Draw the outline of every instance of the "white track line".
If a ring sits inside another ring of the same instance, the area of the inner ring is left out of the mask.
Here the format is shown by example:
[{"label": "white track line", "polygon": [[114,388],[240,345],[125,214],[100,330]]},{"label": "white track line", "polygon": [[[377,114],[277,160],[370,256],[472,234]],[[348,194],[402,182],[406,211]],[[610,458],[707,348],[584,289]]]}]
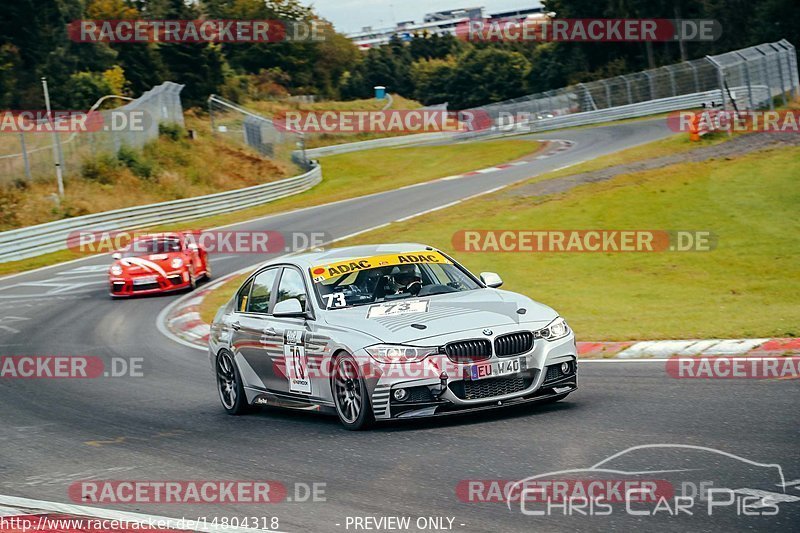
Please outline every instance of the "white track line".
[{"label": "white track line", "polygon": [[[0,505],[19,507],[27,509],[69,514],[94,518],[132,522],[143,524],[155,522],[166,525],[167,529],[183,529],[187,531],[196,531],[208,533],[262,533],[267,530],[231,527],[215,527],[201,522],[137,513],[69,504],[0,495]],[[275,530],[268,530],[272,533],[282,533]]]}]

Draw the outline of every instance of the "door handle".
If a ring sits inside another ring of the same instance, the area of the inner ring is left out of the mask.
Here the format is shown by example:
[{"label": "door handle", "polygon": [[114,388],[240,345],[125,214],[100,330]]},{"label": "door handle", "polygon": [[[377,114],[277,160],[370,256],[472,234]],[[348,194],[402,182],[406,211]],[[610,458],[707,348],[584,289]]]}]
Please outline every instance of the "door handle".
[{"label": "door handle", "polygon": [[232,323],[231,324],[232,329],[236,330],[237,331],[241,329],[241,324],[237,321]]},{"label": "door handle", "polygon": [[266,335],[271,335],[269,336],[277,335],[277,331],[272,327],[266,327],[265,329],[264,327],[263,333]]}]

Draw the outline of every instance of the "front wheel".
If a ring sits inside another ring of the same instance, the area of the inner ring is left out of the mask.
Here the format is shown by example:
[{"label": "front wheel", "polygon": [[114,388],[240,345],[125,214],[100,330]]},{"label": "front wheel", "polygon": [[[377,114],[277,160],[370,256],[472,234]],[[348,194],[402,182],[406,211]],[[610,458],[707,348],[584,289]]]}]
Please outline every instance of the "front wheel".
[{"label": "front wheel", "polygon": [[218,391],[221,402],[227,413],[231,415],[239,415],[243,414],[249,410],[249,405],[246,398],[242,381],[232,355],[229,352],[223,351],[217,357],[216,364],[217,386]]},{"label": "front wheel", "polygon": [[366,429],[372,425],[374,419],[366,385],[356,361],[351,355],[345,354],[338,357],[334,363],[334,372],[332,378],[333,393],[337,414],[341,423],[346,429],[355,431]]}]

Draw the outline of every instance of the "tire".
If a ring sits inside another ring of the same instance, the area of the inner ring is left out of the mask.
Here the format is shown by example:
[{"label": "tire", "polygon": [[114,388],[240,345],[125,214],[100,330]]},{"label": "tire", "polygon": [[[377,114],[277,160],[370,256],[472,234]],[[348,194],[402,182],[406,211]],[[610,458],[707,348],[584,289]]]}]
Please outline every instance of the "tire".
[{"label": "tire", "polygon": [[205,268],[204,281],[207,281],[211,279],[212,274],[212,270],[210,262],[206,257]]},{"label": "tire", "polygon": [[332,392],[337,414],[341,423],[347,430],[356,431],[367,429],[373,425],[374,421],[373,413],[366,384],[362,376],[357,361],[349,354],[344,353],[334,359],[334,369],[331,381]]},{"label": "tire", "polygon": [[223,407],[229,415],[241,415],[251,410],[247,401],[241,377],[237,368],[232,353],[225,351],[221,351],[217,356],[215,365],[217,388],[218,394]]}]

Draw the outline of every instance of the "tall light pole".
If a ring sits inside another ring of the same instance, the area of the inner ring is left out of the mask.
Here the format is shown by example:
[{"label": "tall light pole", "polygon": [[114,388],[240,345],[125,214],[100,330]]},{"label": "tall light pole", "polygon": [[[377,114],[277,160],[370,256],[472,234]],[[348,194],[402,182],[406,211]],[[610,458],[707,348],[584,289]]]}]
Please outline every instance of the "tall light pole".
[{"label": "tall light pole", "polygon": [[41,78],[43,89],[46,108],[48,118],[52,126],[54,141],[52,146],[56,172],[58,191],[59,198],[64,196],[64,189],[63,178],[60,154],[58,148],[59,139],[57,130],[55,126],[55,122],[52,116],[49,94],[46,77]]}]

